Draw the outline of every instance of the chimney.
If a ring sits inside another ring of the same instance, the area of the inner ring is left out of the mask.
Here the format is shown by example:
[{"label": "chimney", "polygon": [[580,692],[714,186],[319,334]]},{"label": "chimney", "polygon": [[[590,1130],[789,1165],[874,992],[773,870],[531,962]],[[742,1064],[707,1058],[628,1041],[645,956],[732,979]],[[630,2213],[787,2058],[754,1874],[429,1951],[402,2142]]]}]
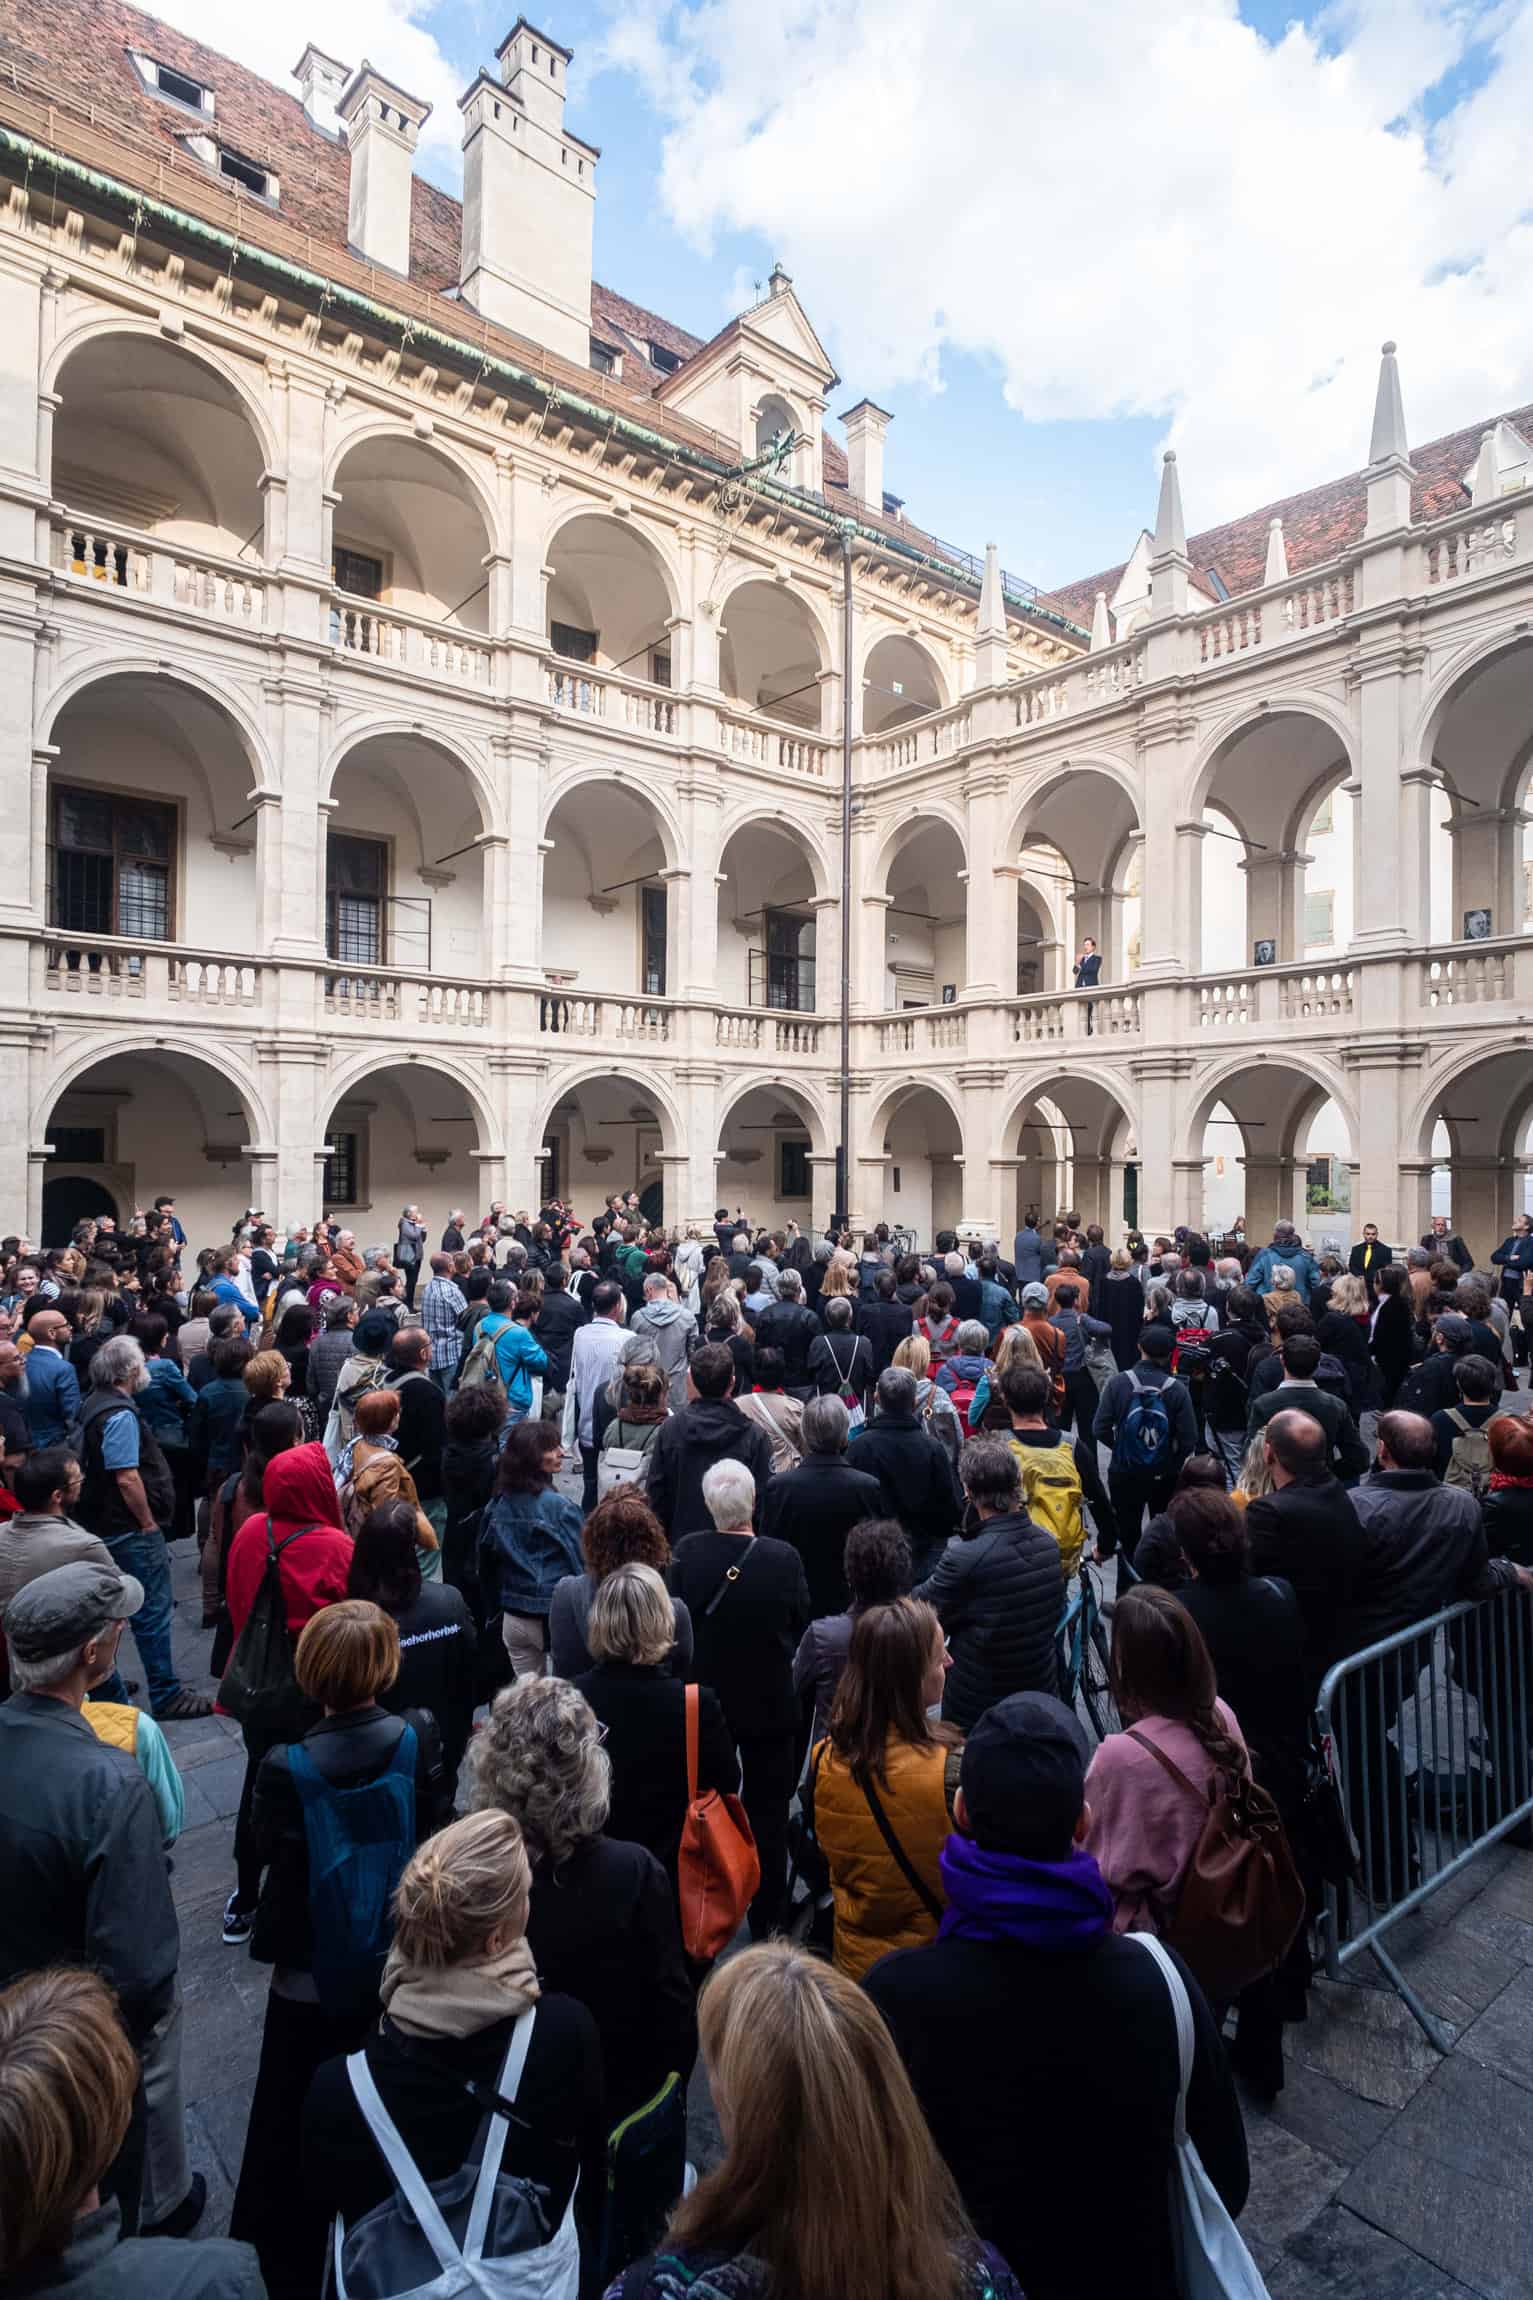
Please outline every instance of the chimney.
[{"label": "chimney", "polygon": [[503,74],[499,83],[482,71],[459,101],[464,121],[464,177],[460,287],[464,299],[487,318],[505,325],[583,367],[589,366],[592,236],[598,150],[564,128],[566,85],[572,53],[520,17],[496,54]]},{"label": "chimney", "polygon": [[884,446],[891,415],[866,398],[843,414],[841,420],[845,428],[849,470],[849,486],[851,494],[877,511],[882,511],[884,491]]},{"label": "chimney", "polygon": [[364,60],[337,98],[336,112],[344,128],[350,152],[348,241],[369,260],[408,276],[412,186],[412,163],[420,129],[432,109],[387,81]]},{"label": "chimney", "polygon": [[351,67],[332,58],[311,43],[305,49],[293,72],[300,89],[301,101],[311,123],[322,132],[337,138],[342,134],[336,104],[351,74]]}]

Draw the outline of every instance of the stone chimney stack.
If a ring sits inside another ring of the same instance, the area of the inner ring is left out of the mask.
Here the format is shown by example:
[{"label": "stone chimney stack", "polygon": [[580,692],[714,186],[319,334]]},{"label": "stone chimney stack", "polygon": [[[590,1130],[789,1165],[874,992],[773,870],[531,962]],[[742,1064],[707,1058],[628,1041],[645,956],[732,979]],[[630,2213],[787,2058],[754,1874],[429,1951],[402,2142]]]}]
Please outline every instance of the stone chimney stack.
[{"label": "stone chimney stack", "polygon": [[882,510],[884,491],[884,447],[891,415],[869,400],[863,399],[841,417],[846,433],[850,493],[877,511]]},{"label": "stone chimney stack", "polygon": [[294,69],[293,76],[298,83],[303,106],[312,124],[326,134],[339,137],[342,131],[336,105],[352,73],[351,67],[334,59],[310,42]]},{"label": "stone chimney stack", "polygon": [[598,149],[572,134],[563,123],[571,52],[520,17],[497,52],[502,79],[481,72],[459,101],[464,123],[464,178],[460,286],[464,299],[477,310],[581,366],[589,366],[592,239]]},{"label": "stone chimney stack", "polygon": [[420,128],[432,109],[387,81],[364,60],[340,94],[336,107],[350,150],[348,237],[350,244],[371,261],[403,275],[408,275],[413,161]]}]

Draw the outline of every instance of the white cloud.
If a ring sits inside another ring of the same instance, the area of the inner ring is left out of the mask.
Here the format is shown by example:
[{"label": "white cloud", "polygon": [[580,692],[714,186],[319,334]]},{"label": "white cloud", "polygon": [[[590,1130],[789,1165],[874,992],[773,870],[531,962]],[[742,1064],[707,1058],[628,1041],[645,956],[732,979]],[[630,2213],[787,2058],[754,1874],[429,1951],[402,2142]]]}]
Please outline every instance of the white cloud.
[{"label": "white cloud", "polygon": [[[665,212],[700,249],[730,230],[759,232],[787,264],[840,363],[850,394],[939,380],[949,346],[996,360],[1009,403],[1030,418],[1160,416],[1181,457],[1190,521],[1201,526],[1364,460],[1380,339],[1399,338],[1411,433],[1420,439],[1533,395],[1533,221],[1526,220],[1526,124],[1533,92],[1533,0],[1349,0],[1271,43],[1241,22],[1234,0],[1095,0],[1089,11],[1026,0],[781,0],[769,11],[756,0],[628,1],[613,24],[606,55],[635,73],[667,123],[660,183]],[[1433,120],[1430,92],[1468,58],[1467,95]]]},{"label": "white cloud", "polygon": [[291,91],[293,66],[311,40],[337,59],[355,67],[364,57],[401,87],[434,108],[420,139],[421,166],[435,179],[455,180],[461,169],[461,118],[456,107],[467,77],[451,64],[430,26],[439,11],[435,0],[328,0],[321,10],[310,0],[264,0],[254,7],[231,0],[145,0],[155,15]]}]

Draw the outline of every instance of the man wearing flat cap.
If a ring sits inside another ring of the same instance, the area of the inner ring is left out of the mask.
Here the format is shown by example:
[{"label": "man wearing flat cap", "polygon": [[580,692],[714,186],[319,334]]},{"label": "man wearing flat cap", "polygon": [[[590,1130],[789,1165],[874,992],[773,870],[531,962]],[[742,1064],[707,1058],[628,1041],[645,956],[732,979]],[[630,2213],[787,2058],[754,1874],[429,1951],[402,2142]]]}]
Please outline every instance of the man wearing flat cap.
[{"label": "man wearing flat cap", "polygon": [[[1114,1932],[1113,1900],[1094,1859],[1083,1849],[1087,1739],[1075,1715],[1053,1696],[1025,1691],[996,1702],[976,1723],[963,1748],[953,1831],[940,1857],[947,1904],[935,1942],[884,1956],[863,1982],[891,2030],[939,2149],[953,2173],[978,2234],[1001,2250],[1031,2300],[1175,2300],[1180,2291],[1169,2216],[1170,2176],[1180,2072],[1175,2017],[1162,1970],[1130,1936]],[[1213,2017],[1196,1981],[1181,1967],[1194,2018],[1195,2048],[1186,2124],[1210,2177],[1232,2213],[1244,2204],[1250,2175],[1240,2110]],[[1109,2168],[1106,2208],[1084,2221],[1070,2201],[1080,2194],[1083,2146]]]},{"label": "man wearing flat cap", "polygon": [[[20,1588],[6,1607],[5,1627],[13,1691],[0,1713],[0,1984],[60,1962],[95,1970],[114,1988],[127,2035],[147,2055],[175,2015],[179,1939],[155,1799],[134,1757],[101,1741],[82,1714],[86,1693],[111,1675],[124,1624],[143,1604],[143,1587],[115,1567],[82,1559],[53,1568]],[[126,2233],[136,2231],[144,2148],[144,2113],[138,2107],[123,2152],[102,2186],[121,2201]]]}]

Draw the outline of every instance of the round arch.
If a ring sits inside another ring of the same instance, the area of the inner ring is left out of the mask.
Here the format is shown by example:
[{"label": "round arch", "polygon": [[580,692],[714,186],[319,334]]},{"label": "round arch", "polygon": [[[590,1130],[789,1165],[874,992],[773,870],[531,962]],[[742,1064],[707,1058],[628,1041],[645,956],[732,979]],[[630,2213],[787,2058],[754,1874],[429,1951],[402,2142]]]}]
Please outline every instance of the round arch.
[{"label": "round arch", "polygon": [[53,744],[58,721],[71,702],[92,689],[116,678],[133,678],[165,682],[216,708],[230,723],[245,750],[253,779],[253,794],[281,796],[281,786],[266,740],[242,700],[216,678],[200,668],[196,679],[164,665],[159,656],[125,654],[104,660],[97,657],[67,673],[47,696],[41,708],[39,741]]},{"label": "round arch", "polygon": [[[1130,766],[1108,754],[1088,753],[1051,765],[1015,799],[1004,838],[1004,851],[1009,855],[1019,850],[1029,830],[1036,827],[1034,819],[1044,802],[1068,792],[1085,777],[1098,777],[1115,787],[1125,801],[1134,825],[1142,826],[1142,793],[1140,781]],[[1049,834],[1054,843],[1058,843],[1053,825]]]},{"label": "round arch", "polygon": [[614,787],[649,810],[665,854],[666,869],[673,870],[684,867],[685,842],[669,796],[659,784],[620,767],[604,764],[583,764],[570,769],[549,785],[540,824],[540,838],[546,839],[555,813],[564,802],[586,788]]},{"label": "round arch", "polygon": [[[1432,1155],[1432,1137],[1446,1101],[1456,1097],[1455,1089],[1481,1079],[1497,1103],[1494,1129],[1488,1129],[1499,1152],[1515,1146],[1533,1108],[1533,1048],[1518,1046],[1489,1049],[1483,1044],[1450,1058],[1419,1092],[1405,1130],[1409,1156],[1424,1158]],[[1450,1140],[1465,1123],[1483,1124],[1481,1113],[1446,1117]]]},{"label": "round arch", "polygon": [[1296,851],[1300,849],[1315,815],[1328,797],[1332,796],[1352,779],[1349,764],[1337,762],[1310,784],[1292,808],[1284,828],[1283,844],[1286,851]]},{"label": "round arch", "polygon": [[800,848],[812,874],[816,899],[834,896],[837,888],[829,857],[820,836],[801,815],[763,800],[743,803],[720,827],[718,845],[718,868],[722,871],[730,845],[743,832],[758,826],[779,834]]},{"label": "round arch", "polygon": [[1356,1106],[1342,1076],[1307,1054],[1285,1053],[1270,1063],[1234,1053],[1197,1079],[1182,1130],[1177,1156],[1181,1161],[1200,1161],[1206,1127],[1214,1107],[1221,1101],[1241,1128],[1255,1121],[1240,1119],[1240,1081],[1299,1082],[1302,1089],[1277,1105],[1283,1140],[1271,1146],[1271,1155],[1291,1156],[1293,1141],[1326,1100],[1334,1102],[1346,1128],[1351,1151],[1355,1155],[1359,1138]]},{"label": "round arch", "polygon": [[[1234,708],[1206,734],[1194,754],[1178,819],[1197,821],[1210,801],[1221,769],[1235,751],[1251,744],[1264,753],[1271,747],[1281,752],[1282,738],[1278,731],[1294,721],[1307,722],[1320,729],[1341,752],[1351,776],[1357,773],[1354,729],[1329,698],[1306,689],[1265,699],[1257,708],[1245,701]],[[1268,780],[1271,763],[1264,757],[1256,758],[1255,775]],[[1225,793],[1225,810],[1236,818]],[[1274,787],[1283,788],[1282,779],[1277,779]]]},{"label": "round arch", "polygon": [[44,364],[40,388],[46,393],[60,394],[60,382],[74,355],[100,339],[131,340],[162,348],[166,354],[205,369],[233,394],[256,436],[265,470],[277,473],[284,467],[277,432],[271,412],[253,387],[243,363],[226,357],[218,348],[199,339],[196,345],[170,342],[155,323],[112,316],[91,316],[78,322],[59,337]]},{"label": "round arch", "polygon": [[1445,720],[1473,682],[1483,673],[1495,667],[1501,659],[1533,650],[1533,637],[1524,631],[1473,640],[1458,648],[1432,680],[1421,703],[1414,745],[1414,764],[1427,769],[1436,764],[1436,750]]},{"label": "round arch", "polygon": [[476,1150],[491,1156],[504,1155],[505,1143],[496,1115],[471,1065],[437,1054],[419,1055],[405,1049],[395,1053],[377,1044],[352,1056],[335,1069],[325,1083],[320,1104],[320,1131],[323,1136],[339,1109],[369,1078],[392,1072],[440,1077],[453,1083],[465,1096],[478,1138]]},{"label": "round arch", "polygon": [[231,1090],[239,1097],[249,1137],[246,1147],[258,1155],[271,1154],[278,1138],[266,1101],[252,1074],[223,1038],[211,1044],[181,1035],[142,1031],[115,1038],[108,1044],[90,1043],[77,1047],[46,1080],[37,1097],[37,1112],[44,1135],[58,1102],[94,1068],[116,1059],[167,1057],[205,1069],[223,1090]]},{"label": "round arch", "polygon": [[940,1075],[933,1074],[909,1078],[891,1086],[870,1113],[865,1132],[870,1142],[880,1143],[894,1120],[907,1103],[924,1093],[929,1093],[942,1103],[952,1118],[962,1144],[965,1132],[962,1108],[954,1092]]},{"label": "round arch", "polygon": [[962,869],[969,868],[966,828],[961,812],[942,801],[926,798],[920,802],[917,810],[887,829],[878,848],[866,891],[871,894],[887,893],[891,873],[901,854],[918,836],[935,825],[951,832],[959,847]]},{"label": "round arch", "polygon": [[832,1149],[830,1122],[815,1095],[805,1086],[760,1074],[750,1074],[731,1088],[719,1111],[717,1128],[718,1142],[721,1148],[731,1115],[755,1093],[770,1094],[791,1105],[811,1135],[815,1156],[829,1156]]},{"label": "round arch", "polygon": [[679,617],[684,613],[685,585],[682,571],[672,553],[670,541],[641,517],[618,517],[614,513],[593,509],[589,499],[576,498],[563,502],[552,514],[542,538],[542,565],[551,567],[558,544],[572,526],[584,524],[609,533],[614,543],[644,552],[665,587],[669,615]]},{"label": "round arch", "polygon": [[395,740],[438,754],[459,770],[472,792],[484,834],[504,835],[500,798],[485,763],[458,738],[433,726],[429,733],[420,721],[388,715],[349,724],[334,742],[320,773],[320,804],[332,801],[337,777],[356,752],[371,743]]},{"label": "round arch", "polygon": [[655,1072],[642,1079],[628,1070],[595,1060],[564,1069],[546,1092],[536,1122],[534,1137],[539,1143],[545,1137],[561,1102],[586,1086],[596,1084],[621,1088],[653,1106],[662,1138],[662,1155],[668,1159],[681,1155],[686,1132],[670,1088]]},{"label": "round arch", "polygon": [[836,639],[826,607],[810,592],[747,568],[733,580],[719,603],[720,679],[725,691],[736,703],[816,732],[822,728],[823,679],[836,665]]},{"label": "round arch", "polygon": [[862,730],[869,735],[891,732],[910,720],[943,709],[951,698],[949,680],[931,647],[907,631],[885,630],[865,637],[859,647],[856,673],[862,700]]},{"label": "round arch", "polygon": [[339,429],[331,440],[323,469],[326,493],[345,494],[340,482],[344,465],[362,447],[391,444],[442,467],[469,493],[484,530],[488,550],[505,551],[494,492],[484,481],[473,458],[434,430],[425,438],[407,424],[389,416],[365,416],[352,425]]},{"label": "round arch", "polygon": [[1084,1112],[1086,1092],[1100,1098],[1101,1138],[1093,1146],[1104,1153],[1125,1124],[1137,1139],[1138,1117],[1119,1079],[1099,1066],[1073,1064],[1067,1072],[1054,1065],[1012,1083],[998,1127],[998,1139],[1005,1143],[1033,1105],[1046,1098],[1057,1105],[1072,1128],[1091,1125],[1090,1118],[1072,1116],[1072,1108]]}]

